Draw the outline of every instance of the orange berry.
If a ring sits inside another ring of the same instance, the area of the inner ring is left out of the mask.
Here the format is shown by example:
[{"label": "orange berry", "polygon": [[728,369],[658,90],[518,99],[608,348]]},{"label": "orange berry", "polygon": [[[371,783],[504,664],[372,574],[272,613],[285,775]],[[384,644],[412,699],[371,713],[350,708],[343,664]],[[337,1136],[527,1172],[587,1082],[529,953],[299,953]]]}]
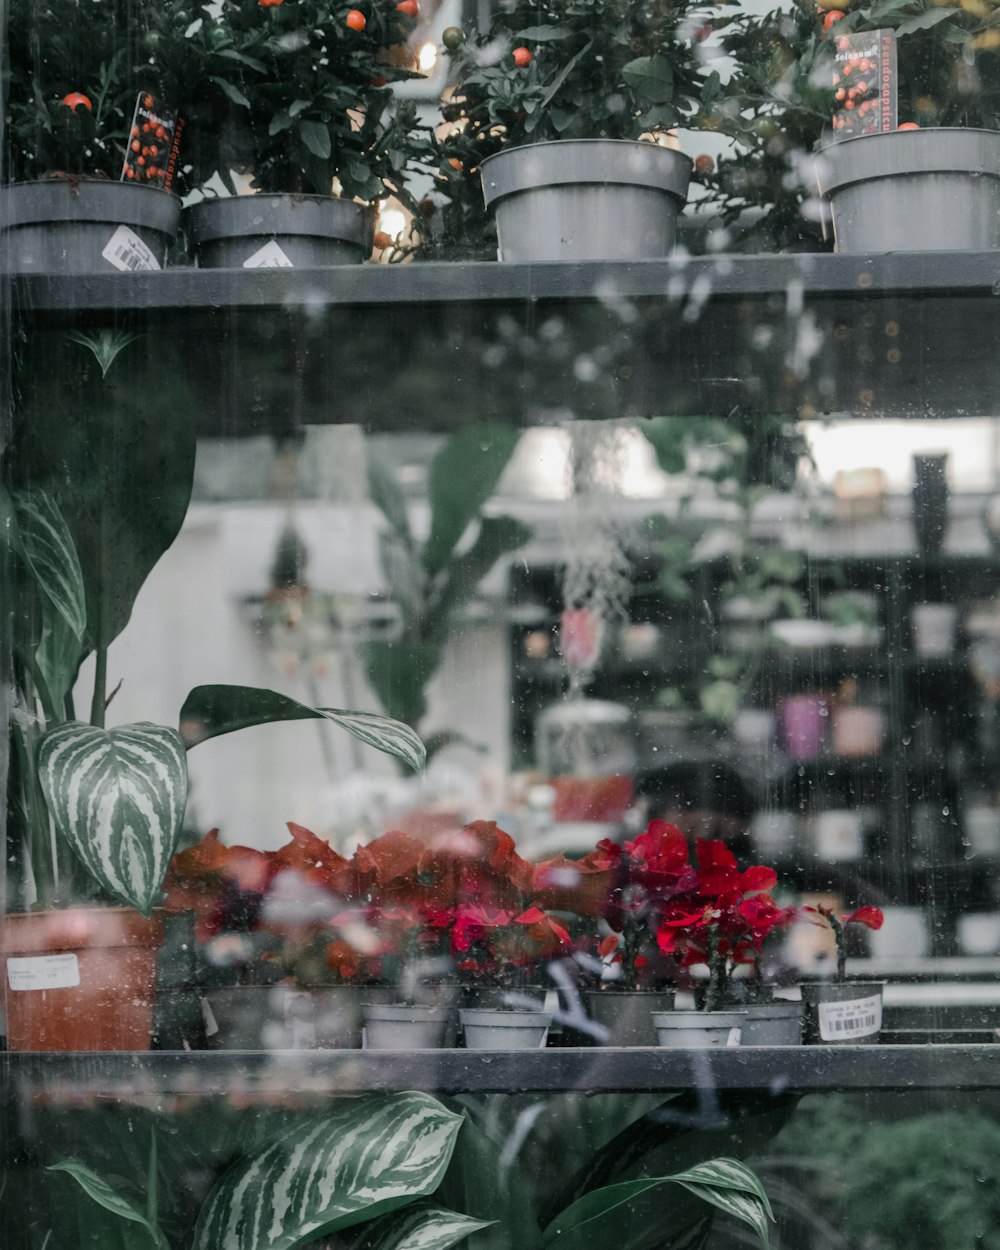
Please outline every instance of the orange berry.
[{"label": "orange berry", "polygon": [[143,107],[150,109],[153,107],[154,101],[152,95],[146,94],[143,98]]},{"label": "orange berry", "polygon": [[384,250],[393,246],[393,239],[386,231],[377,231],[374,236],[374,245],[377,249]]},{"label": "orange berry", "polygon": [[417,0],[400,0],[396,5],[396,10],[409,17],[414,18],[418,17],[418,5]]},{"label": "orange berry", "polygon": [[900,131],[908,131],[920,129],[919,124],[912,122],[905,122],[900,124],[897,128]]},{"label": "orange berry", "polygon": [[375,88],[380,88],[385,86],[388,80],[383,76],[379,75],[374,77],[370,80],[370,85]]},{"label": "orange berry", "polygon": [[134,140],[131,144],[131,150],[136,152],[140,151],[140,144],[138,140]]},{"label": "orange berry", "polygon": [[356,9],[351,9],[347,14],[345,20],[346,25],[351,29],[357,32],[362,32],[365,28],[367,24],[367,20],[364,14],[360,11]]},{"label": "orange berry", "polygon": [[699,175],[707,175],[712,173],[715,167],[715,163],[712,157],[707,154],[700,154],[694,159],[693,164],[694,172]]},{"label": "orange berry", "polygon": [[75,113],[80,106],[85,107],[87,111],[92,111],[92,104],[89,98],[85,95],[79,92],[73,92],[67,94],[61,102]]},{"label": "orange berry", "polygon": [[462,161],[457,158],[453,157],[448,159],[448,164],[457,171],[461,171],[463,167]]},{"label": "orange berry", "polygon": [[512,54],[515,65],[519,68],[525,68],[531,63],[532,57],[531,53],[526,47],[519,47],[514,49]]},{"label": "orange berry", "polygon": [[840,10],[831,10],[825,14],[822,23],[822,30],[829,31],[834,24],[846,15]]}]

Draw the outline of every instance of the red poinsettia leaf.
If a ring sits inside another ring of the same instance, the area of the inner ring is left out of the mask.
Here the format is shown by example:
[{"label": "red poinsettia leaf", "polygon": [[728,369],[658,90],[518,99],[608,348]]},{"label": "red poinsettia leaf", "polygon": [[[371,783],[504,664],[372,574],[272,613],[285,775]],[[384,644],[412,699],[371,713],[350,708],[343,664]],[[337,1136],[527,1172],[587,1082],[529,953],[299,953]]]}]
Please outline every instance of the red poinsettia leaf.
[{"label": "red poinsettia leaf", "polygon": [[635,969],[642,968],[648,966],[650,960],[645,956],[640,954],[635,957],[634,962]]},{"label": "red poinsettia leaf", "polygon": [[274,860],[279,869],[289,869],[300,873],[308,880],[338,895],[355,895],[358,891],[358,875],[352,863],[339,854],[325,841],[306,828],[293,822],[288,822],[287,826],[293,839],[274,854]]},{"label": "red poinsettia leaf", "polygon": [[514,918],[515,923],[528,925],[537,923],[542,920],[546,919],[546,913],[536,906],[533,905]]},{"label": "red poinsettia leaf", "polygon": [[860,908],[854,912],[841,918],[843,924],[858,922],[873,930],[879,930],[884,925],[884,914],[878,907],[868,905]]}]

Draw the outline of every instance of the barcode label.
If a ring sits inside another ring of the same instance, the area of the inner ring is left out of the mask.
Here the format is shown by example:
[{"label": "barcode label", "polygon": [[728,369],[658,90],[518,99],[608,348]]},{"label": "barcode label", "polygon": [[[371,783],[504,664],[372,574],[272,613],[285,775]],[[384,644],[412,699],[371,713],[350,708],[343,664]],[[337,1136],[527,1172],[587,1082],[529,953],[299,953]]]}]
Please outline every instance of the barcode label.
[{"label": "barcode label", "polygon": [[160,270],[160,266],[155,256],[143,241],[127,226],[120,225],[114,232],[102,251],[101,256],[120,271]]},{"label": "barcode label", "polygon": [[243,268],[270,267],[294,267],[292,262],[284,251],[276,241],[271,240],[243,262]]},{"label": "barcode label", "polygon": [[879,995],[842,1002],[822,1003],[818,1005],[819,1029],[821,1041],[842,1040],[847,1037],[860,1038],[876,1034],[881,1030],[882,1016],[882,1001]]}]

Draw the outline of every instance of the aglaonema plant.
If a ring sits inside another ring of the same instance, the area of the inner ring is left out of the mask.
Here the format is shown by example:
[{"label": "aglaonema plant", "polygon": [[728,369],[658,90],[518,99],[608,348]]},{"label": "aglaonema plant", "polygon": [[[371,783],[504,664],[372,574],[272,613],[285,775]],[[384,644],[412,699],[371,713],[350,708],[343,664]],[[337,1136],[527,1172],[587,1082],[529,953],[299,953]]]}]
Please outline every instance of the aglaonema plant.
[{"label": "aglaonema plant", "polygon": [[[184,700],[178,729],[145,721],[106,729],[108,647],[129,620],[134,600],[154,565],[172,543],[188,507],[194,463],[194,416],[177,416],[169,433],[170,453],[160,456],[163,434],[154,428],[162,414],[154,403],[136,414],[128,385],[116,390],[125,357],[105,351],[95,339],[82,359],[69,357],[81,384],[63,391],[92,402],[68,429],[59,427],[60,403],[38,375],[22,374],[33,437],[7,457],[7,486],[0,486],[0,539],[15,573],[18,610],[14,622],[15,705],[12,718],[15,766],[11,774],[9,847],[18,870],[12,874],[15,905],[64,905],[95,897],[112,899],[150,914],[181,832],[188,786],[186,751],[199,742],[252,725],[317,718],[333,722],[358,739],[419,769],[424,760],[424,746],[410,728],[377,714],[309,707],[273,691],[229,685],[198,686]],[[88,722],[75,714],[74,691],[83,661],[93,654],[94,675]]]},{"label": "aglaonema plant", "polygon": [[[605,1245],[610,1226],[629,1231],[624,1243],[631,1250],[652,1242],[666,1250],[692,1245],[691,1232],[704,1233],[712,1211],[723,1210],[751,1227],[766,1247],[770,1205],[757,1177],[741,1162],[726,1157],[702,1160],[669,1175],[653,1175],[603,1186],[583,1187],[553,1215],[538,1219],[523,1206],[524,1187],[497,1185],[497,1146],[471,1122],[431,1095],[411,1092],[342,1099],[331,1111],[305,1119],[237,1159],[216,1180],[193,1221],[192,1250],[295,1250],[330,1235],[352,1250],[446,1250],[465,1239],[532,1250]],[[157,1250],[172,1250],[157,1213],[157,1148],[154,1128],[150,1149],[144,1202],[76,1158],[59,1161],[51,1170],[69,1175],[92,1201],[96,1233],[108,1227],[106,1213],[117,1223],[140,1231],[140,1242]],[[488,1192],[490,1211],[473,1215],[456,1212],[446,1204],[464,1196],[476,1206]],[[521,1195],[521,1210],[515,1211],[498,1192]],[[644,1119],[636,1126],[645,1133],[649,1126]]]}]

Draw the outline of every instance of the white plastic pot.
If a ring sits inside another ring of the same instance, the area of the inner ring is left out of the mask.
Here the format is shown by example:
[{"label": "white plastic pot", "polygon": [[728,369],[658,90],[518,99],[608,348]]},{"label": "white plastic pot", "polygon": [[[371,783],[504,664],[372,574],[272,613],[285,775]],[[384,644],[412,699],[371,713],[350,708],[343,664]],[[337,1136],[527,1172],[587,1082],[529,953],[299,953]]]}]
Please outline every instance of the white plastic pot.
[{"label": "white plastic pot", "polygon": [[545,1046],[552,1013],[528,1010],[524,1011],[482,1008],[466,1008],[459,1011],[460,1022],[464,1033],[466,1048],[480,1050],[524,1050],[541,1048]]}]

